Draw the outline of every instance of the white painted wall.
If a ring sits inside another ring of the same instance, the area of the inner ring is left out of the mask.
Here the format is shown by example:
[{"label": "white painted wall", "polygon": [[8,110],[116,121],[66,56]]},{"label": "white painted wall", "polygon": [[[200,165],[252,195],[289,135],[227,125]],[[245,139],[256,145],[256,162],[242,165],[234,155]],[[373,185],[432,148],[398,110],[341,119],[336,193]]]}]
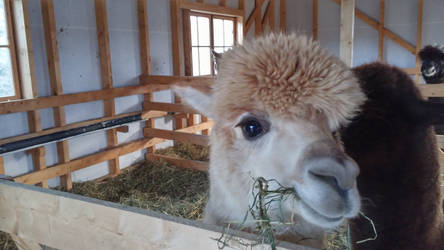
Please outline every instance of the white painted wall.
[{"label": "white painted wall", "polygon": [[[101,80],[95,20],[94,1],[88,0],[56,0],[54,4],[62,81],[64,93],[74,93],[101,89]],[[137,1],[108,0],[107,5],[113,79],[115,87],[138,85],[138,76],[141,74],[137,15]],[[158,75],[172,75],[171,37],[169,1],[161,0],[147,0],[151,49],[152,73]],[[50,87],[40,4],[40,0],[29,0],[29,8],[38,92],[39,96],[50,96]],[[74,159],[102,150],[106,147],[106,136],[104,131],[68,140],[70,158]],[[67,123],[71,123],[104,116],[103,100],[80,104],[65,106]],[[0,139],[29,132],[25,113],[19,113],[0,116]],[[6,174],[14,176],[32,171],[32,157],[22,152],[4,156]],[[142,96],[135,95],[115,99],[116,114],[142,110]],[[97,165],[72,173],[73,181],[82,181],[97,178],[108,173],[108,163],[104,162]],[[118,133],[119,144],[143,138],[142,130],[143,123],[130,125],[129,133]],[[124,168],[137,161],[143,160],[144,155],[142,150],[120,157],[120,167]],[[58,163],[55,143],[46,146],[46,158],[48,166]],[[41,113],[43,128],[49,128],[54,126],[52,109],[44,109]],[[154,101],[171,102],[172,96],[171,91],[162,91],[154,94]],[[156,127],[172,129],[172,122],[165,123],[163,119],[156,119]],[[59,179],[50,180],[50,186],[59,185]],[[172,145],[171,141],[160,145],[165,146]]]}]

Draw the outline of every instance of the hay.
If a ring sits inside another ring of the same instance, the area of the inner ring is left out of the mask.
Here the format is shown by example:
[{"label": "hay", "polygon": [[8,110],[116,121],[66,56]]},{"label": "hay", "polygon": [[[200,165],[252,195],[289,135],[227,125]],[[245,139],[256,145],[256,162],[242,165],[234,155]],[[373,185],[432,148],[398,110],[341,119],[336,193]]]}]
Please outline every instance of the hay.
[{"label": "hay", "polygon": [[18,249],[15,244],[11,237],[10,238],[9,234],[2,232],[0,232],[0,249],[3,250],[16,250]]}]

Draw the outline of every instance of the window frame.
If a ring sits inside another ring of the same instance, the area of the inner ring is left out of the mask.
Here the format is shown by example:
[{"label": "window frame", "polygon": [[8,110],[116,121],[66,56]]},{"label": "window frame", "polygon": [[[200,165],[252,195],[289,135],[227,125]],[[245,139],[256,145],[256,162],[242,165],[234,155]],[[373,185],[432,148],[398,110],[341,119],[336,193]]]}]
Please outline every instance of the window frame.
[{"label": "window frame", "polygon": [[[238,40],[238,27],[237,25],[238,21],[238,17],[229,16],[218,14],[203,13],[201,12],[183,9],[183,29],[184,51],[185,76],[193,76],[192,57],[192,49],[193,47],[191,41],[191,23],[190,16],[206,17],[209,18],[210,34],[210,44],[209,48],[214,50],[214,37],[213,22],[214,18],[233,21],[233,46],[237,44]],[[211,69],[211,76],[214,76],[214,67],[210,67]],[[210,59],[211,64],[214,64],[214,60],[212,56]],[[207,46],[201,46],[204,47],[209,47]]]},{"label": "window frame", "polygon": [[8,45],[0,45],[0,48],[9,48],[11,65],[14,85],[15,95],[13,96],[0,97],[0,102],[12,100],[21,99],[22,95],[21,91],[20,80],[18,72],[18,62],[15,41],[12,9],[12,5],[10,0],[0,0],[4,2],[5,11],[6,19],[6,25],[8,36]]}]

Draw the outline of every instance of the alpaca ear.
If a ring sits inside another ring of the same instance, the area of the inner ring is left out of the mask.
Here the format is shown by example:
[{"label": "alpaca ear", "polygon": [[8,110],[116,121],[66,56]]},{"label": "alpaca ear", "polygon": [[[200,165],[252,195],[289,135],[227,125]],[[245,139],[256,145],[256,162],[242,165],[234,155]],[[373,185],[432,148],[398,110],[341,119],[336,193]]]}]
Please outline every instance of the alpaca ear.
[{"label": "alpaca ear", "polygon": [[213,59],[214,65],[214,69],[217,74],[219,64],[220,62],[221,57],[222,59],[222,54],[224,53],[218,53],[214,50],[212,48],[211,52]]},{"label": "alpaca ear", "polygon": [[190,87],[184,87],[174,86],[173,89],[176,94],[187,104],[196,110],[202,113],[202,114],[211,118],[212,117],[211,108],[210,110],[211,98],[211,94],[202,92],[194,88]]}]

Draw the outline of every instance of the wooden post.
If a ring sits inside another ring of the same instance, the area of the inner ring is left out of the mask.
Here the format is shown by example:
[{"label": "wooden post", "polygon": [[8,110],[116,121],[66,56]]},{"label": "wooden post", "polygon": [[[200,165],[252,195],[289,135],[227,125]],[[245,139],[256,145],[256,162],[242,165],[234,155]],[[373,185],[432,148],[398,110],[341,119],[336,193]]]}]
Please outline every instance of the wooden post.
[{"label": "wooden post", "polygon": [[[148,20],[148,16],[146,0],[138,0],[138,14],[139,36],[139,41],[141,57],[141,70],[143,75],[151,75],[150,45],[149,34]],[[144,102],[143,107],[144,111],[147,111],[151,108],[146,104],[153,101],[153,97],[152,93],[144,94]],[[145,123],[145,128],[154,128],[155,126],[154,119],[148,119]],[[145,159],[148,159],[150,154],[155,153],[155,146],[146,149]]]},{"label": "wooden post", "polygon": [[[259,36],[263,33],[262,20],[262,11],[258,11],[256,12],[255,21],[255,36]],[[261,10],[264,0],[255,0],[255,9],[259,9]]]},{"label": "wooden post", "polygon": [[[422,43],[422,30],[423,4],[423,0],[418,0],[418,7],[417,26],[417,33],[416,50],[415,54],[416,58],[416,68],[420,68],[421,62],[418,54],[421,49]],[[419,83],[419,74],[415,74],[415,82],[418,83]]]},{"label": "wooden post", "polygon": [[[21,31],[15,33],[15,40],[18,58],[18,62],[20,66],[20,75],[22,95],[23,99],[31,99],[38,98],[33,53],[29,18],[28,7],[28,0],[23,0],[19,1],[11,1],[12,5],[12,10],[14,17],[14,24],[16,29]],[[27,111],[27,113],[29,132],[33,134],[42,130],[41,123],[40,110]],[[37,171],[46,167],[45,154],[45,147],[41,147],[32,150],[32,154],[34,170]]]},{"label": "wooden post", "polygon": [[355,8],[355,0],[342,0],[341,5],[341,16],[340,39],[340,57],[350,68],[353,64],[353,48],[354,30]]},{"label": "wooden post", "polygon": [[[47,54],[49,74],[51,87],[51,91],[53,95],[63,95],[61,76],[59,56],[58,54],[57,39],[56,34],[57,34],[55,21],[53,0],[41,0],[42,8],[42,14],[45,37],[46,50]],[[57,142],[57,151],[59,164],[69,162],[69,150],[67,141]],[[58,107],[54,107],[54,120],[55,126],[62,126],[66,125],[65,109],[62,105]],[[72,183],[71,174],[68,170],[68,173],[60,177],[61,185],[68,190],[72,188]],[[34,154],[37,155],[44,156],[44,152],[40,151]],[[47,180],[41,183],[43,187],[47,187]],[[47,166],[39,166],[44,168]]]},{"label": "wooden post", "polygon": [[314,40],[317,40],[318,38],[318,0],[313,0],[312,13],[312,35]]},{"label": "wooden post", "polygon": [[5,174],[5,170],[3,157],[0,157],[0,174],[4,174],[3,175]]},{"label": "wooden post", "polygon": [[[106,0],[95,0],[95,10],[97,31],[99,52],[101,73],[101,80],[103,89],[109,89],[113,88],[112,70],[110,53],[110,49],[108,28],[107,15],[106,4]],[[114,99],[105,99],[104,101],[105,117],[115,116],[115,104]],[[118,145],[117,131],[115,129],[107,130],[107,142],[109,149]],[[115,176],[120,174],[120,169],[119,158],[117,157],[109,161],[109,171],[111,176]]]},{"label": "wooden post", "polygon": [[286,0],[280,0],[280,28],[281,32],[286,32]]},{"label": "wooden post", "polygon": [[226,7],[226,0],[219,0],[219,5],[222,6]]},{"label": "wooden post", "polygon": [[271,32],[276,30],[275,25],[275,0],[270,0],[269,4],[270,12],[268,16],[268,20]]},{"label": "wooden post", "polygon": [[[182,58],[182,40],[180,34],[181,34],[180,25],[180,6],[179,0],[170,0],[171,20],[172,43],[173,63],[173,73],[175,76],[179,76],[183,75]],[[185,120],[182,118],[176,118],[175,123],[176,129],[179,129],[185,127]],[[175,102],[179,103],[181,102],[179,97],[175,95]]]},{"label": "wooden post", "polygon": [[243,10],[245,10],[245,0],[239,0],[238,5],[238,9]]},{"label": "wooden post", "polygon": [[384,34],[385,16],[385,0],[380,0],[380,13],[378,29],[379,36],[378,49],[378,59],[379,61],[383,61],[383,56],[384,42],[383,44],[384,38]]}]

